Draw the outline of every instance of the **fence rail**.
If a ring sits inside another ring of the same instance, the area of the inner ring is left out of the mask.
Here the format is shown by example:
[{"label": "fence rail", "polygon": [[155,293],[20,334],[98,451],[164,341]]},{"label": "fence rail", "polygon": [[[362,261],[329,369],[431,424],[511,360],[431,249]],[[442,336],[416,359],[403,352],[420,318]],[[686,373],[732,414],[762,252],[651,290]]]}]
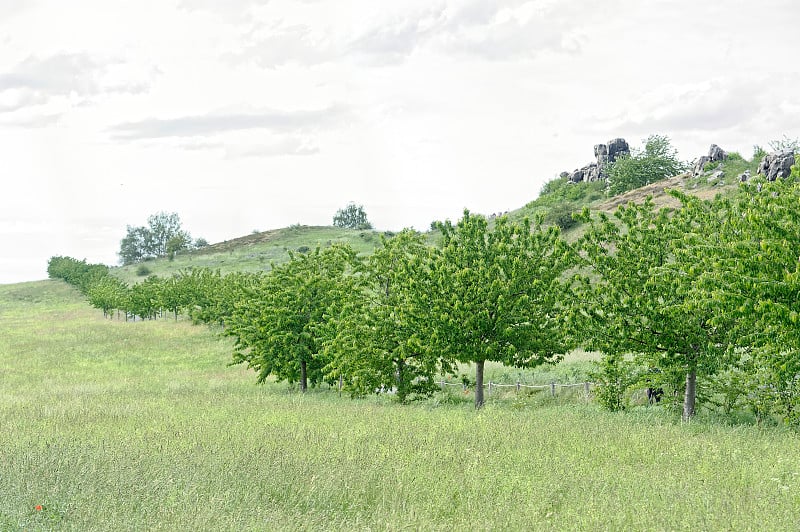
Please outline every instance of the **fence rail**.
[{"label": "fence rail", "polygon": [[[523,384],[519,382],[512,384],[494,383],[490,381],[488,383],[484,383],[483,387],[488,389],[490,395],[494,388],[513,387],[518,393],[522,388],[537,389],[550,389],[551,395],[556,396],[556,388],[566,388],[583,387],[586,394],[590,393],[591,388],[597,385],[591,382],[576,383],[570,384],[563,384],[552,382],[548,384],[536,385]],[[443,390],[448,386],[459,386],[466,392],[470,387],[462,383],[455,383],[447,382],[442,380],[438,383]]]}]

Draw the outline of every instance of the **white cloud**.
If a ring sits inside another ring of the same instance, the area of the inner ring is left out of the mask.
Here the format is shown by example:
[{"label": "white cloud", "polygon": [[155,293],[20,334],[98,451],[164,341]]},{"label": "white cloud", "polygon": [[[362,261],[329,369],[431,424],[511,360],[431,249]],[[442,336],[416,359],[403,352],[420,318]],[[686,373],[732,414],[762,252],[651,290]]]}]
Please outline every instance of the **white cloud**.
[{"label": "white cloud", "polygon": [[113,138],[119,140],[154,139],[169,137],[181,137],[208,136],[228,132],[255,129],[264,129],[280,133],[286,133],[330,127],[344,124],[351,118],[351,111],[343,106],[332,106],[325,109],[292,111],[270,110],[253,113],[214,113],[165,119],[152,118],[140,121],[123,123],[113,126],[110,130]]}]

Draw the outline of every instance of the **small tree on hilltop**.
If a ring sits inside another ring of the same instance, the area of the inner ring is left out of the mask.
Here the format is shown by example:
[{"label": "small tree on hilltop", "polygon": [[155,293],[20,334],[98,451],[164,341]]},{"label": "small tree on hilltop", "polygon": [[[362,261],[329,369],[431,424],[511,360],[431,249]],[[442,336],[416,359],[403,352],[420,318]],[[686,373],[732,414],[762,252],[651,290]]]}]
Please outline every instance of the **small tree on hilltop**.
[{"label": "small tree on hilltop", "polygon": [[608,174],[608,193],[613,196],[676,175],[685,170],[686,165],[678,159],[677,152],[671,145],[668,137],[659,135],[652,135],[645,140],[645,146],[643,151],[616,159],[609,167]]},{"label": "small tree on hilltop", "polygon": [[372,224],[367,220],[367,215],[362,205],[355,205],[354,203],[350,203],[344,208],[338,210],[333,219],[333,225],[336,227],[355,229],[372,229]]},{"label": "small tree on hilltop", "polygon": [[162,212],[149,216],[147,226],[136,227],[128,226],[126,235],[121,241],[119,255],[122,264],[127,265],[147,259],[169,255],[173,258],[175,253],[189,248],[192,241],[189,233],[182,229],[180,219],[177,213],[169,214]]}]

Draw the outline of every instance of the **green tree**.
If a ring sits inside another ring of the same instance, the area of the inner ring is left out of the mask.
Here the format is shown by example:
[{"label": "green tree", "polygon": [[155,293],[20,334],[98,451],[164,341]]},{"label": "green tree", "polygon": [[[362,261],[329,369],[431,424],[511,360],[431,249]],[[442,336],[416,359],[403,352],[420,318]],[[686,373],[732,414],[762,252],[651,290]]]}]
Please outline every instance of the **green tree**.
[{"label": "green tree", "polygon": [[350,203],[344,208],[337,211],[333,219],[333,226],[338,227],[363,230],[372,228],[372,224],[368,221],[366,212],[364,210],[363,206]]},{"label": "green tree", "polygon": [[708,291],[715,295],[714,305],[731,320],[729,344],[735,351],[739,365],[739,389],[731,391],[745,398],[759,416],[772,413],[779,415],[787,422],[796,425],[800,424],[800,303],[800,262],[798,258],[798,243],[800,239],[800,167],[795,166],[791,177],[742,187],[740,194],[733,203],[718,198],[714,204],[717,210],[728,213],[726,225],[721,232],[724,247],[717,255],[717,270],[708,271],[703,281]]},{"label": "green tree", "polygon": [[[604,353],[606,371],[610,377],[619,369],[610,364],[615,360],[621,364],[623,355],[632,354],[645,370],[657,370],[662,377],[670,380],[676,374],[684,376],[683,393],[683,418],[688,419],[694,415],[697,392],[697,379],[713,375],[726,365],[725,328],[720,326],[723,319],[699,281],[712,266],[719,244],[717,233],[721,223],[704,204],[693,204],[694,209],[683,208],[671,217],[667,209],[657,210],[649,197],[643,205],[629,204],[618,209],[613,220],[604,214],[593,220],[585,210],[582,217],[589,226],[583,238],[575,246],[585,268],[574,279],[575,308],[571,322],[573,331],[586,348]],[[629,374],[626,382],[636,382]]]},{"label": "green tree", "polygon": [[362,396],[375,391],[395,389],[397,398],[402,403],[414,398],[427,396],[437,389],[435,377],[442,369],[437,351],[430,344],[430,321],[429,316],[431,248],[426,244],[424,236],[412,230],[405,230],[393,237],[382,236],[382,246],[369,258],[360,279],[364,289],[353,292],[353,296],[337,319],[331,322],[331,340],[325,345],[330,361],[327,371],[332,379],[342,378],[346,388],[355,396]]},{"label": "green tree", "polygon": [[121,241],[119,255],[122,264],[127,265],[147,259],[169,255],[173,257],[176,252],[188,249],[192,242],[190,234],[182,229],[180,219],[177,213],[168,213],[161,212],[148,217],[148,226],[133,227],[128,225],[126,235]]},{"label": "green tree", "polygon": [[485,218],[465,211],[462,219],[454,226],[448,221],[437,225],[442,233],[442,245],[433,262],[432,268],[433,294],[431,309],[435,341],[444,359],[475,363],[476,369],[475,405],[480,408],[484,404],[483,383],[485,361],[497,361],[514,367],[531,367],[556,360],[570,348],[562,321],[561,303],[566,295],[560,278],[571,265],[571,258],[557,228],[542,229],[540,220],[533,226],[526,220],[515,224],[503,216],[496,219],[494,228],[490,229]]},{"label": "green tree", "polygon": [[121,310],[125,309],[128,295],[128,287],[124,282],[115,277],[109,275],[96,280],[87,291],[87,297],[91,305],[102,310],[105,318],[112,315],[114,310]]},{"label": "green tree", "polygon": [[608,193],[613,196],[678,174],[686,169],[686,164],[679,160],[676,151],[671,145],[668,137],[659,135],[652,135],[645,140],[644,150],[631,155],[617,158],[608,168]]},{"label": "green tree", "polygon": [[256,285],[245,289],[245,296],[234,308],[226,334],[235,337],[234,363],[244,363],[258,372],[257,381],[262,383],[270,375],[290,383],[300,382],[301,391],[306,391],[309,382],[313,385],[321,381],[327,361],[322,353],[324,324],[338,314],[355,288],[355,278],[348,273],[358,266],[355,253],[349,246],[337,244],[324,250],[300,255],[291,254],[290,262],[277,266]]}]

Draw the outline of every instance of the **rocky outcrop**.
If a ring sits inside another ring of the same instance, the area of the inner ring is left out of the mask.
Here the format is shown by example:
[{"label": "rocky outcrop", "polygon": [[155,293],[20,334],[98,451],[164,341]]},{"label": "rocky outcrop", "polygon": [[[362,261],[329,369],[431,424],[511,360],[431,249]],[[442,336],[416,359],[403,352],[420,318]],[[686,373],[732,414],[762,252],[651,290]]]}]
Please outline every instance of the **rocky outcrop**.
[{"label": "rocky outcrop", "polygon": [[722,161],[728,158],[728,154],[721,148],[715,144],[711,144],[708,154],[709,159],[713,162],[716,161]]},{"label": "rocky outcrop", "polygon": [[621,156],[630,154],[630,149],[628,144],[626,140],[622,138],[617,138],[608,142],[608,153],[607,155],[608,163],[613,163],[617,158]]},{"label": "rocky outcrop", "polygon": [[692,172],[693,176],[700,176],[704,171],[705,165],[710,162],[724,161],[728,156],[727,152],[726,152],[716,144],[711,144],[708,154],[700,157],[695,161]]},{"label": "rocky outcrop", "polygon": [[757,170],[757,174],[763,174],[768,181],[774,181],[778,178],[783,178],[788,177],[791,173],[791,166],[795,164],[795,155],[793,151],[784,151],[779,153],[772,153],[765,156],[762,160]]},{"label": "rocky outcrop", "polygon": [[569,172],[562,172],[562,178],[566,175],[569,182],[576,183],[586,181],[594,181],[602,179],[606,179],[606,167],[620,156],[630,154],[629,146],[625,139],[619,138],[610,140],[607,144],[599,144],[594,146],[595,161],[579,169]]}]

